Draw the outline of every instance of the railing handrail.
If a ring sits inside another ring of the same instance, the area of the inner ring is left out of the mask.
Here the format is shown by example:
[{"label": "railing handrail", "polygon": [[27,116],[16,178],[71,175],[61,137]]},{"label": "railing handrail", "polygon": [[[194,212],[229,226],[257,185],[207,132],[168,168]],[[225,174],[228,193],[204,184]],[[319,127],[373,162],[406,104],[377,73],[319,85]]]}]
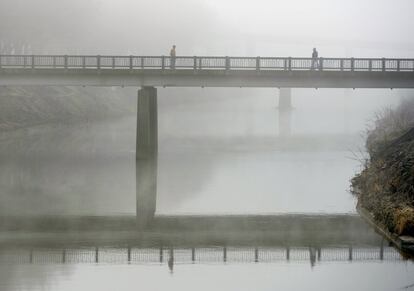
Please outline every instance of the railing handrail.
[{"label": "railing handrail", "polygon": [[289,71],[313,70],[316,71],[336,71],[395,72],[414,72],[414,59],[406,58],[353,58],[321,57],[317,58],[307,57],[264,57],[258,56],[254,57],[236,56],[179,56],[173,57],[169,56],[107,55],[58,55],[28,54],[18,55],[9,54],[5,55],[0,55],[0,69],[8,68],[41,69],[49,68],[56,69],[95,69],[99,70],[120,69],[141,70],[148,69],[175,70],[187,70],[191,69],[196,70],[245,70],[266,71],[270,70]]},{"label": "railing handrail", "polygon": [[[0,54],[0,56],[5,57],[85,57],[118,58],[128,58],[132,57],[137,58],[157,58],[161,59],[162,57],[169,58],[173,57],[166,55],[94,55],[90,54],[86,55],[79,55],[69,54],[59,55],[55,54],[51,55],[39,54]],[[251,57],[241,56],[210,56],[202,55],[196,56],[185,55],[181,55],[174,58],[188,58],[188,59],[196,57],[196,58],[219,59],[224,59],[228,58],[233,59],[258,59],[256,58],[265,59],[281,59],[304,60],[312,60],[312,57],[292,57],[280,56],[276,57],[262,56],[255,56]],[[374,58],[360,57],[348,57],[344,58],[336,57],[319,57],[316,59],[333,60],[379,60],[387,60],[414,61],[414,58],[394,58],[378,57]]]}]

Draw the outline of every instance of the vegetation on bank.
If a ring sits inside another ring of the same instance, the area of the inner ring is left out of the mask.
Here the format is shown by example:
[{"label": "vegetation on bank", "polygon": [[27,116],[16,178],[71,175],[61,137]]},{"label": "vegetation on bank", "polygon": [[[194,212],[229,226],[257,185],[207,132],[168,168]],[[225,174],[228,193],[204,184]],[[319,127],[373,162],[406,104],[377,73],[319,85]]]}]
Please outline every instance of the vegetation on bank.
[{"label": "vegetation on bank", "polygon": [[113,90],[109,88],[93,88],[89,87],[83,88],[79,87],[26,86],[22,87],[0,87],[0,131],[11,130],[34,125],[52,122],[60,122],[85,121],[99,119],[112,116],[117,116],[125,114],[129,112],[134,112],[136,106],[135,93],[133,95],[129,94],[123,90]]},{"label": "vegetation on bank", "polygon": [[363,171],[351,180],[352,184],[352,191],[358,198],[358,205],[366,209],[374,215],[374,219],[388,228],[390,232],[400,235],[414,235],[414,99],[405,100],[395,109],[388,109],[377,115],[373,129],[369,130],[366,143],[366,147],[370,157],[365,162]]}]

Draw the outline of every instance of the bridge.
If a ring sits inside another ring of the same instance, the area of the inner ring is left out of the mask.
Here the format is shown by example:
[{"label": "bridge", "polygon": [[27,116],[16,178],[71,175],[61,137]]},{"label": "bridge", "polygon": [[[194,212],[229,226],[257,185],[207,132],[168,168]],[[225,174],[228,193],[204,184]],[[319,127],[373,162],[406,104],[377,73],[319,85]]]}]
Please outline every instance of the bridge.
[{"label": "bridge", "polygon": [[[138,93],[137,134],[136,156],[140,158],[156,153],[158,145],[157,87],[259,87],[280,88],[279,107],[279,121],[290,128],[289,115],[291,107],[291,97],[290,88],[414,88],[414,59],[364,58],[316,58],[270,57],[222,57],[200,56],[180,56],[173,58],[166,56],[112,56],[42,55],[0,55],[0,86],[16,86],[31,85],[54,86],[127,86],[141,87]],[[285,131],[289,134],[289,129],[281,131],[281,135]]]},{"label": "bridge", "polygon": [[0,85],[51,85],[74,86],[118,86],[191,87],[226,87],[317,88],[414,88],[414,59],[364,58],[319,58],[269,57],[222,57],[200,56],[179,56],[175,58],[164,56],[98,56],[50,55],[0,55]]}]

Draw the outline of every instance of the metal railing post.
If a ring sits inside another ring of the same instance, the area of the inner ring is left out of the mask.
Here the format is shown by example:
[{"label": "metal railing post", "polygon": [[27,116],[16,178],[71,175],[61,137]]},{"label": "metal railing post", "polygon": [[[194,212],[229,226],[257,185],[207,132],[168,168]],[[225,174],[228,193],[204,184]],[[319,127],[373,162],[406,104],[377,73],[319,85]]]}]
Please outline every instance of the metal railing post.
[{"label": "metal railing post", "polygon": [[197,68],[197,58],[195,55],[193,58],[193,68],[195,72]]},{"label": "metal railing post", "polygon": [[397,72],[401,71],[400,70],[400,59],[398,59],[397,62]]},{"label": "metal railing post", "polygon": [[354,58],[351,58],[351,72],[354,72],[354,68],[355,70],[354,65]]},{"label": "metal railing post", "polygon": [[164,70],[165,70],[165,58],[164,54],[161,58],[161,69]]},{"label": "metal railing post", "polygon": [[385,65],[386,61],[385,63],[385,58],[382,58],[382,72],[385,72],[385,68],[387,67]]},{"label": "metal railing post", "polygon": [[82,68],[85,69],[86,69],[86,58],[84,55],[82,58]]},{"label": "metal railing post", "polygon": [[230,69],[230,59],[227,55],[225,58],[225,67],[226,71],[229,71]]},{"label": "metal railing post", "polygon": [[286,59],[283,59],[283,68],[286,72],[288,68],[288,59],[284,58]]},{"label": "metal railing post", "polygon": [[202,70],[202,59],[200,56],[199,61],[199,67],[198,65],[199,70]]},{"label": "metal railing post", "polygon": [[141,69],[144,70],[144,57],[141,57]]},{"label": "metal railing post", "polygon": [[64,55],[64,69],[67,70],[68,68],[68,56],[66,55]]},{"label": "metal railing post", "polygon": [[324,65],[324,59],[321,57],[320,56],[319,63],[319,71],[323,71]]},{"label": "metal railing post", "polygon": [[31,57],[31,67],[34,71],[35,67],[35,58],[33,54]]},{"label": "metal railing post", "polygon": [[344,60],[342,59],[340,59],[340,71],[343,71],[344,69]]},{"label": "metal railing post", "polygon": [[259,71],[260,71],[260,56],[257,56],[256,59],[256,70]]},{"label": "metal railing post", "polygon": [[292,71],[292,59],[290,56],[288,59],[288,70],[291,71]]},{"label": "metal railing post", "polygon": [[115,57],[112,57],[112,69],[115,69]]},{"label": "metal railing post", "polygon": [[369,72],[373,71],[372,70],[372,59],[369,59]]}]

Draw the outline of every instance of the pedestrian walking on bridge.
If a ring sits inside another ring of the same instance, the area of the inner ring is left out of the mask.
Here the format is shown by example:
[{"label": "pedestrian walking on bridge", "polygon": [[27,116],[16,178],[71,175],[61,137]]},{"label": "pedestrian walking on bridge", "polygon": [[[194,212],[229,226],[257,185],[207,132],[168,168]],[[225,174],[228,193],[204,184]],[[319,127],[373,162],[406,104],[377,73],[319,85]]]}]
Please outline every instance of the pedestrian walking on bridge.
[{"label": "pedestrian walking on bridge", "polygon": [[318,52],[315,47],[314,49],[313,47],[312,57],[311,70],[315,70],[318,69],[319,65],[318,58]]},{"label": "pedestrian walking on bridge", "polygon": [[176,59],[176,45],[173,45],[170,51],[170,67],[171,69],[175,69]]}]

